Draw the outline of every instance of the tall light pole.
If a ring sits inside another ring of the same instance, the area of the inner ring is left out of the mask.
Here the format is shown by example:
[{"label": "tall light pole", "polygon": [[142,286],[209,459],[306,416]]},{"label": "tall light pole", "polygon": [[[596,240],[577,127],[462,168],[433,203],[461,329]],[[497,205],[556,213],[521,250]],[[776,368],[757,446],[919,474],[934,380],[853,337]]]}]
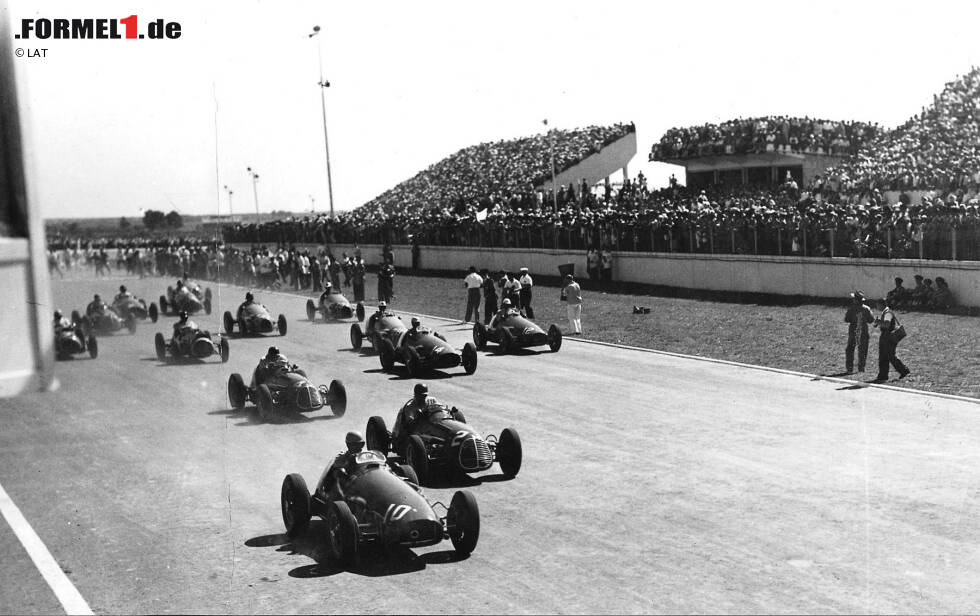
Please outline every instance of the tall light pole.
[{"label": "tall light pole", "polygon": [[227,191],[229,199],[229,215],[233,217],[233,211],[232,200],[233,190],[232,190],[226,185],[224,185],[224,189]]},{"label": "tall light pole", "polygon": [[[324,79],[323,75],[322,56],[322,48],[319,37],[317,38],[318,48],[319,72],[319,79],[318,84],[320,87],[323,128],[326,160],[326,168],[328,187],[328,193],[330,213],[330,218],[334,218],[334,207],[332,189],[331,167],[330,160],[326,110],[325,103],[325,89],[329,87],[330,83]],[[320,34],[320,26],[314,26],[312,33],[308,35],[309,39]]]},{"label": "tall light pole", "polygon": [[259,215],[259,208],[257,194],[257,181],[260,175],[253,171],[250,166],[246,169],[252,179],[253,187],[253,194],[255,203],[256,213],[256,223],[258,224],[260,216]]},{"label": "tall light pole", "polygon": [[[552,175],[553,208],[556,213],[558,211],[557,196],[556,173],[554,151],[554,137],[550,129],[548,132],[550,143],[551,169]],[[547,119],[543,120],[543,124],[547,127],[548,123]]]}]

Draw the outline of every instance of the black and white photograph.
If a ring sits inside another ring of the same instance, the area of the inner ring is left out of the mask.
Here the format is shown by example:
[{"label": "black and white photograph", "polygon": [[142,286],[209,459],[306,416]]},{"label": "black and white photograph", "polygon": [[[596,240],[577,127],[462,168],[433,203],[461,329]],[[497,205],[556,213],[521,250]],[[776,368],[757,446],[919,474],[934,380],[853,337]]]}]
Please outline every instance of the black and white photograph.
[{"label": "black and white photograph", "polygon": [[0,0],[0,468],[0,614],[980,614],[980,42],[980,7],[969,3],[741,2],[449,2]]}]

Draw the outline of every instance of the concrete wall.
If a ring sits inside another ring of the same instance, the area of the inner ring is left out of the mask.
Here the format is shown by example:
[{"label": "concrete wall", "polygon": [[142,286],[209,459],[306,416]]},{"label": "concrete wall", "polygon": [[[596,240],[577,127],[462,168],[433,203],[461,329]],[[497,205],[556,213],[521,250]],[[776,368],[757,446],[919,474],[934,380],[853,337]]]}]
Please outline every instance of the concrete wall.
[{"label": "concrete wall", "polygon": [[[0,345],[6,351],[0,354],[0,397],[11,397],[32,389],[40,389],[46,386],[48,378],[43,368],[46,353],[50,355],[53,342],[53,328],[50,323],[52,309],[49,301],[44,303],[43,312],[49,317],[43,322],[47,327],[38,331],[35,322],[40,311],[38,299],[34,284],[29,242],[22,238],[0,238],[0,287],[6,291],[0,297],[0,313],[4,314],[0,322]],[[40,267],[47,267],[45,262]]]},{"label": "concrete wall", "polygon": [[[944,277],[948,282],[958,305],[980,306],[980,261],[930,261],[914,259],[870,259],[688,254],[614,252],[614,280],[660,285],[689,289],[744,292],[831,298],[840,298],[856,288],[871,297],[882,296],[893,287],[895,276],[904,278],[906,288],[914,285],[913,274],[920,274],[927,278]],[[559,264],[574,263],[576,274],[583,278],[586,274],[586,251],[425,246],[421,250],[420,265],[423,269],[458,271],[462,277],[469,265],[494,270],[516,270],[527,266],[533,273],[557,276]],[[411,246],[399,245],[392,247],[396,269],[412,267]],[[377,265],[381,259],[381,245],[360,246],[367,265]],[[344,252],[353,254],[353,245],[335,245],[330,248],[336,256]],[[320,246],[310,245],[309,249],[318,250]]]}]

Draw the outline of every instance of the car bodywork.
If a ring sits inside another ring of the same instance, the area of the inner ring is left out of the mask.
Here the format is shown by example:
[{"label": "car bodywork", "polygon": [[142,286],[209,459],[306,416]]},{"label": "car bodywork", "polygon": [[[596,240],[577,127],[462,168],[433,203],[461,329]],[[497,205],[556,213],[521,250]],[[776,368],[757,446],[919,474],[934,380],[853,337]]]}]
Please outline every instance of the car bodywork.
[{"label": "car bodywork", "polygon": [[144,320],[148,318],[154,323],[158,321],[159,310],[157,304],[151,302],[148,306],[145,300],[130,295],[114,301],[112,305],[113,310],[124,320],[131,318],[138,320]]},{"label": "car bodywork", "polygon": [[185,310],[189,315],[197,313],[202,311],[209,315],[212,310],[212,294],[210,288],[202,290],[199,284],[193,283],[187,283],[179,290],[172,286],[168,286],[166,294],[159,297],[160,312],[164,314],[176,314]]},{"label": "car bodywork", "polygon": [[346,410],[347,402],[346,388],[340,380],[332,380],[329,386],[311,384],[304,371],[294,367],[269,373],[263,377],[261,365],[254,371],[249,386],[245,385],[243,377],[237,373],[230,375],[228,383],[228,397],[233,408],[242,409],[248,401],[253,401],[262,417],[272,417],[277,411],[312,412],[329,405],[334,416],[343,416]]},{"label": "car bodywork", "polygon": [[397,343],[401,335],[408,329],[398,316],[388,313],[379,317],[372,315],[363,330],[359,323],[352,324],[350,333],[351,343],[354,350],[361,350],[364,342],[368,341],[375,350],[380,350],[384,339],[389,340],[393,345]]},{"label": "car bodywork", "polygon": [[276,331],[281,335],[285,335],[287,330],[287,323],[285,315],[279,314],[277,319],[273,319],[272,315],[265,306],[256,302],[242,306],[241,317],[236,319],[230,311],[224,311],[223,322],[225,333],[230,335],[234,333],[235,325],[238,325],[238,334],[243,335],[271,333]]},{"label": "car bodywork", "polygon": [[306,310],[309,321],[314,321],[317,314],[321,314],[325,320],[329,318],[336,319],[347,319],[356,317],[358,321],[364,321],[365,310],[362,302],[358,302],[356,306],[352,306],[348,300],[337,290],[326,294],[322,294],[316,301],[312,299],[307,299]]},{"label": "car bodywork", "polygon": [[[475,498],[468,491],[462,490],[455,493],[448,509],[440,503],[430,504],[414,481],[414,471],[410,466],[390,465],[384,456],[375,451],[364,451],[356,454],[336,480],[331,479],[330,467],[324,470],[312,495],[300,474],[288,474],[283,481],[280,501],[284,524],[289,537],[296,538],[306,530],[312,516],[319,516],[327,522],[327,547],[331,557],[345,565],[351,564],[363,545],[375,544],[386,548],[401,546],[410,548],[434,545],[447,538],[451,540],[457,553],[470,554],[475,548],[479,537],[480,517]],[[446,516],[440,516],[435,510],[436,505],[446,509]]]},{"label": "car bodywork", "polygon": [[546,332],[539,325],[515,311],[507,315],[495,317],[488,327],[481,323],[474,324],[473,333],[473,341],[477,349],[484,350],[489,342],[497,343],[501,351],[505,353],[522,348],[547,345],[552,352],[558,352],[562,343],[562,333],[556,324],[551,324]]},{"label": "car bodywork", "polygon": [[136,318],[132,315],[128,318],[124,319],[110,307],[105,307],[90,314],[81,315],[78,311],[72,311],[72,320],[79,325],[86,334],[95,333],[103,334],[112,333],[125,329],[131,333],[135,333],[137,326]]},{"label": "car bodywork", "polygon": [[88,353],[90,357],[94,359],[98,356],[98,343],[96,337],[91,334],[86,335],[81,329],[78,324],[73,324],[72,327],[67,327],[55,332],[54,342],[56,359],[62,360],[78,354]]},{"label": "car bodywork", "polygon": [[390,338],[384,338],[380,340],[379,357],[382,368],[386,371],[391,371],[397,363],[405,364],[413,378],[417,378],[432,370],[440,370],[462,366],[467,374],[472,374],[476,371],[478,359],[475,346],[471,343],[467,342],[461,351],[457,351],[443,336],[425,328],[420,328],[416,331],[407,330],[399,335],[398,339],[394,344]]},{"label": "car bodywork", "polygon": [[222,362],[227,362],[230,354],[230,347],[226,337],[219,335],[215,338],[210,332],[195,327],[185,336],[173,336],[168,343],[163,334],[158,332],[155,337],[155,348],[157,357],[161,361],[184,359],[192,359],[203,360],[215,355],[219,356]]}]

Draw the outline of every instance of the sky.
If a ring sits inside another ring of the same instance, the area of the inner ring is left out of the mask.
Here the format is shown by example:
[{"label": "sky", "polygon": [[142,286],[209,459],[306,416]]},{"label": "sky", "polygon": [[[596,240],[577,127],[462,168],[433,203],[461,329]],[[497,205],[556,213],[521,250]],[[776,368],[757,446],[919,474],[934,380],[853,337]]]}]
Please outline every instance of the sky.
[{"label": "sky", "polygon": [[[245,216],[277,210],[326,212],[329,208],[318,59],[331,86],[325,90],[334,207],[338,213],[358,206],[467,145],[543,133],[544,125],[567,129],[632,121],[637,125],[638,153],[630,167],[631,176],[641,169],[655,182],[665,180],[671,168],[645,163],[652,144],[669,128],[766,114],[869,121],[893,128],[928,104],[947,82],[980,63],[980,4],[956,2],[674,2],[391,2],[186,1],[110,0],[98,3],[57,0],[11,0],[1,15],[17,33],[24,18],[124,18],[135,13],[140,33],[155,19],[180,23],[181,37],[173,40],[8,40],[9,47],[26,50],[14,63],[27,124],[32,180],[43,217],[140,217],[147,208],[189,215],[232,214]],[[254,189],[248,166],[259,174]]]}]

